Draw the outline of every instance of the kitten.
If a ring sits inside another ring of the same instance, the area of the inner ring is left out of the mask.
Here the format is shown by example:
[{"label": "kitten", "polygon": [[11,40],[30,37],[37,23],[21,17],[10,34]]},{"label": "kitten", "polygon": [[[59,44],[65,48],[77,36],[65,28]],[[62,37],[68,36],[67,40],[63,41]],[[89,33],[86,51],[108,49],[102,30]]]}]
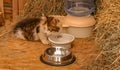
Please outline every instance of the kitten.
[{"label": "kitten", "polygon": [[59,20],[60,19],[56,19],[55,17],[46,16],[44,16],[40,18],[27,18],[22,20],[17,23],[13,30],[13,32],[16,37],[24,40],[33,41],[42,40],[40,41],[44,44],[49,44],[49,42],[47,38],[49,37],[47,36],[51,36],[49,35],[60,33],[62,29],[62,25]]}]

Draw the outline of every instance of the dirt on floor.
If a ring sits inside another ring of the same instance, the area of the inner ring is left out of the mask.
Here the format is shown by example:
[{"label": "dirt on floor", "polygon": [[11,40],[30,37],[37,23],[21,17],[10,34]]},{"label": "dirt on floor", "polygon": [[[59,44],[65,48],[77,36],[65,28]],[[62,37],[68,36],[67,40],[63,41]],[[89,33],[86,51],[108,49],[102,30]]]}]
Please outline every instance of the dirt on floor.
[{"label": "dirt on floor", "polygon": [[98,51],[96,44],[95,46],[94,38],[77,39],[74,39],[76,40],[72,43],[72,47],[71,50],[75,56],[76,57],[76,61],[72,64],[65,66],[53,66],[47,65],[43,63],[40,61],[40,57],[44,52],[46,48],[50,47],[50,45],[45,45],[40,42],[35,42],[20,40],[21,39],[16,39],[11,31],[12,31],[12,26],[13,28],[14,24],[8,21],[7,21],[6,25],[2,27],[0,27],[0,70],[88,70],[87,66],[89,65],[91,61],[95,59],[99,52],[99,49]]}]

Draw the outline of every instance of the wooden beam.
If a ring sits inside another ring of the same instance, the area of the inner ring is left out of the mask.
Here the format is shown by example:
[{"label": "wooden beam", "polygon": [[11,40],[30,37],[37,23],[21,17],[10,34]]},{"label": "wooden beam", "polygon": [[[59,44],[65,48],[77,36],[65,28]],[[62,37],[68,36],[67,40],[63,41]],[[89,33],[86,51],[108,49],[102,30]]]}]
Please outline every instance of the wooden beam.
[{"label": "wooden beam", "polygon": [[4,12],[3,5],[3,0],[0,0],[0,12]]},{"label": "wooden beam", "polygon": [[3,17],[3,12],[0,12],[0,27],[4,25],[5,24],[4,15]]},{"label": "wooden beam", "polygon": [[19,5],[18,0],[14,0],[12,1],[13,7],[13,22],[16,22],[17,18],[19,14]]}]

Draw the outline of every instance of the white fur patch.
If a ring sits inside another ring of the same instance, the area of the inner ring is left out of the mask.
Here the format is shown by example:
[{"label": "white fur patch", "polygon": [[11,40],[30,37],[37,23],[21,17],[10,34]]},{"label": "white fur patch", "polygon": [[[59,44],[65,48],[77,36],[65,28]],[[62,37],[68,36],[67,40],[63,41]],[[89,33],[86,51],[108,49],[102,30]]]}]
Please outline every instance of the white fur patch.
[{"label": "white fur patch", "polygon": [[22,32],[21,29],[18,29],[16,33],[15,34],[16,37],[21,39],[25,40],[25,37],[24,37]]},{"label": "white fur patch", "polygon": [[34,40],[39,40],[39,39],[38,35],[35,31],[33,35],[34,36]]}]

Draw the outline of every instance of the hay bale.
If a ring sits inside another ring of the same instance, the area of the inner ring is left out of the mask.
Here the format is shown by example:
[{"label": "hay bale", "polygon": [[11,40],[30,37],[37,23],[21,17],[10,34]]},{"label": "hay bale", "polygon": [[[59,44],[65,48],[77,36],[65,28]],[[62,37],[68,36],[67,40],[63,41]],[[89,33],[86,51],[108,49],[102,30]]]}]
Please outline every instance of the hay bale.
[{"label": "hay bale", "polygon": [[63,0],[28,0],[26,4],[25,3],[24,14],[21,16],[26,17],[40,17],[43,12],[45,15],[65,15],[66,13],[65,14],[64,9],[63,4],[64,6]]},{"label": "hay bale", "polygon": [[97,22],[96,29],[96,44],[100,47],[101,51],[101,52],[97,57],[95,63],[93,63],[92,67],[91,65],[91,70],[119,70],[120,68],[120,0],[97,0],[96,5],[97,5],[96,18]]},{"label": "hay bale", "polygon": [[4,13],[0,12],[0,27],[4,25],[5,23],[4,16],[3,18],[3,14]]}]

